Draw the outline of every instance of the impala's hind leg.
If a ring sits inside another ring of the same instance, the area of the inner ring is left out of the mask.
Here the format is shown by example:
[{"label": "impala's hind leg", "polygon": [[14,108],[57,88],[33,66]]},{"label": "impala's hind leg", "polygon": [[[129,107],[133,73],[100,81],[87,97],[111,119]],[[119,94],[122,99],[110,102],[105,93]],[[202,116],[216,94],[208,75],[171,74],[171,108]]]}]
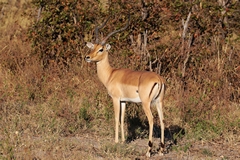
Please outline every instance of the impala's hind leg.
[{"label": "impala's hind leg", "polygon": [[156,106],[160,121],[161,129],[161,140],[160,147],[160,151],[159,151],[162,156],[164,152],[164,146],[165,148],[164,141],[164,130],[165,128],[164,123],[163,108],[163,101],[164,91],[165,93],[164,88],[165,90],[164,85],[163,83],[162,86],[160,93],[159,98],[156,102]]},{"label": "impala's hind leg", "polygon": [[148,157],[152,156],[151,155],[151,152],[153,144],[152,138],[153,132],[153,117],[152,113],[150,109],[150,102],[146,102],[142,104],[143,106],[144,111],[148,119],[149,125],[149,136],[148,149],[146,155]]},{"label": "impala's hind leg", "polygon": [[161,129],[161,140],[160,147],[160,151],[159,151],[161,155],[163,155],[164,149],[164,131],[165,127],[164,124],[163,109],[162,111],[163,106],[163,102],[159,102],[155,104],[157,105],[156,106],[160,121]]}]

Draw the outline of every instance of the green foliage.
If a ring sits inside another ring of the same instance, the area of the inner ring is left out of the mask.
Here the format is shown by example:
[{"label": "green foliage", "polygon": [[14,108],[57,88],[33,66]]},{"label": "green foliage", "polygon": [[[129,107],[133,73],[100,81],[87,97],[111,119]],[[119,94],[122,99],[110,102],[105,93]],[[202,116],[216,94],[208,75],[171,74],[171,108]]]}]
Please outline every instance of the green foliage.
[{"label": "green foliage", "polygon": [[132,147],[126,147],[126,145],[124,144],[108,143],[107,143],[103,145],[103,151],[106,153],[112,155],[110,154],[114,154],[117,158],[120,154],[123,157],[125,157],[129,155],[133,155],[137,156],[136,155],[140,156],[141,154],[135,151],[136,149]]},{"label": "green foliage", "polygon": [[202,152],[203,155],[211,157],[213,154],[210,150],[206,149],[203,149]]},{"label": "green foliage", "polygon": [[113,108],[112,104],[110,104],[104,107],[104,118],[108,121],[114,117],[114,114],[112,108],[113,110]]},{"label": "green foliage", "polygon": [[88,112],[88,111],[90,107],[90,105],[88,101],[86,100],[85,99],[79,111],[79,116],[80,120],[82,120],[86,121],[90,120],[90,116]]},{"label": "green foliage", "polygon": [[87,113],[87,109],[85,107],[81,107],[83,108],[80,108],[79,114],[79,118],[85,120],[86,122],[89,118],[89,117]]},{"label": "green foliage", "polygon": [[30,39],[32,40],[32,44],[34,49],[34,53],[39,55],[39,57],[42,61],[43,66],[45,67],[49,65],[49,63],[54,62],[58,65],[67,65],[72,59],[78,57],[79,47],[82,48],[85,43],[84,40],[84,33],[89,32],[91,28],[91,24],[95,19],[94,17],[98,15],[98,10],[93,8],[90,15],[89,9],[93,4],[75,0],[65,0],[61,1],[57,0],[52,1],[36,0],[33,3],[42,10],[40,19],[36,22],[35,22],[30,30],[29,35]]}]

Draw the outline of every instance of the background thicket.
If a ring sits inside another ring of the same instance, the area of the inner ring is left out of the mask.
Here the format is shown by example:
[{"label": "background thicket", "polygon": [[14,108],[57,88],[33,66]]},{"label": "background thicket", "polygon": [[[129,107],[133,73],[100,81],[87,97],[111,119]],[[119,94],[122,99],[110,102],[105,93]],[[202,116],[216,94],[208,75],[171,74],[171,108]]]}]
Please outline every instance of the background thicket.
[{"label": "background thicket", "polygon": [[[239,142],[240,122],[240,48],[239,44],[240,40],[240,4],[239,0],[197,1],[167,1],[147,0],[143,1],[105,0],[96,1],[58,0],[30,0],[10,1],[6,0],[0,3],[1,14],[0,19],[1,24],[0,31],[0,123],[1,127],[0,132],[0,158],[15,159],[27,154],[31,158],[41,158],[50,156],[62,158],[68,156],[73,158],[75,154],[66,154],[62,152],[83,150],[87,157],[95,157],[96,152],[101,157],[122,157],[127,156],[132,158],[141,155],[141,153],[116,146],[106,144],[91,155],[83,148],[77,148],[75,144],[69,144],[61,139],[65,138],[90,135],[113,141],[114,126],[112,102],[105,89],[96,76],[96,64],[86,64],[84,57],[89,51],[85,46],[87,41],[95,42],[94,29],[110,16],[110,20],[104,28],[100,30],[100,37],[104,37],[109,33],[124,26],[130,13],[131,22],[129,27],[123,32],[112,36],[108,41],[112,46],[110,53],[110,64],[117,68],[130,68],[134,70],[148,70],[156,72],[166,78],[167,84],[164,113],[166,124],[167,141],[173,141],[175,145],[171,149],[180,152],[191,151],[192,144],[197,142],[222,140],[231,146]],[[126,119],[126,126],[129,141],[147,137],[148,127],[147,120],[140,105],[128,104]],[[154,133],[157,138],[159,134],[157,112],[153,109],[156,125]],[[199,155],[213,157],[214,153],[204,149]],[[42,141],[39,137],[46,137]],[[180,143],[184,145],[175,146]],[[56,149],[58,145],[62,147]],[[42,148],[46,150],[46,155]]]}]

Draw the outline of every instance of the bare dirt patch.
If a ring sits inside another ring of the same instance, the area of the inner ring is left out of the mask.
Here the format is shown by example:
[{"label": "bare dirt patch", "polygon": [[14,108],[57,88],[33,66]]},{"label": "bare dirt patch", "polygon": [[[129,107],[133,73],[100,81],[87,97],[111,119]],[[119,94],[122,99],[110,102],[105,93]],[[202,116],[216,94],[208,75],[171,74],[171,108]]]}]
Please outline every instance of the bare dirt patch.
[{"label": "bare dirt patch", "polygon": [[[98,138],[97,136],[93,136],[91,133],[87,133],[81,136],[80,135],[73,137],[34,137],[26,139],[22,139],[22,144],[19,144],[19,146],[15,151],[14,157],[17,159],[72,159],[139,159],[146,159],[145,154],[147,147],[147,139],[137,139],[127,144],[114,144],[113,139],[104,137]],[[239,149],[240,151],[240,142],[235,142],[231,145],[227,142],[207,142],[203,141],[191,142],[187,142],[186,140],[182,140],[179,144],[175,146],[165,155],[161,156],[156,153],[157,149],[156,147],[154,148],[152,157],[148,159],[166,159],[170,160],[179,159],[213,159],[217,160],[226,159],[232,160],[240,158]],[[184,151],[184,147],[186,147],[186,142],[189,143],[188,150]],[[155,145],[159,142],[159,138],[154,138]]]}]

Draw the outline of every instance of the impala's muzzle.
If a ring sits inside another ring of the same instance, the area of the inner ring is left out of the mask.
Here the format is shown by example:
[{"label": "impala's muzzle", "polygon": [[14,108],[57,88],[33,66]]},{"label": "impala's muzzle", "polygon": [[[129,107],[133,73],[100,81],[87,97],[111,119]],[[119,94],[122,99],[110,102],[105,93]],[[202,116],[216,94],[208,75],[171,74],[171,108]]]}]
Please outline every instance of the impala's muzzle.
[{"label": "impala's muzzle", "polygon": [[84,57],[86,58],[84,58],[86,62],[91,62],[90,56],[88,55],[86,56]]}]

